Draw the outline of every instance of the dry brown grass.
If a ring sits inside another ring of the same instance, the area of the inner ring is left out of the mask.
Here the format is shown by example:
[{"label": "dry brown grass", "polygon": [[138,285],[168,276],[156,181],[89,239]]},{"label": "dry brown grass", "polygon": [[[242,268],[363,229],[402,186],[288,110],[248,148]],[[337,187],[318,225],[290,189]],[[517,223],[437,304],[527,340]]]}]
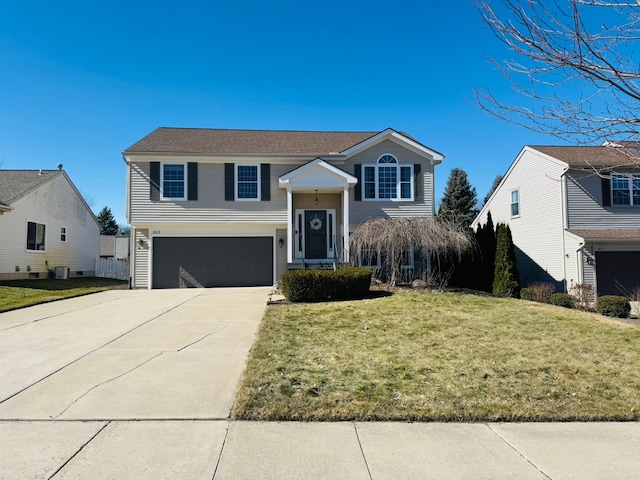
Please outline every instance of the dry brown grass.
[{"label": "dry brown grass", "polygon": [[377,420],[459,421],[503,421],[640,420],[640,329],[596,315],[531,302],[458,293],[418,292],[408,291],[381,298],[358,301],[274,306],[268,308],[250,358],[233,410],[234,418],[261,420]]}]

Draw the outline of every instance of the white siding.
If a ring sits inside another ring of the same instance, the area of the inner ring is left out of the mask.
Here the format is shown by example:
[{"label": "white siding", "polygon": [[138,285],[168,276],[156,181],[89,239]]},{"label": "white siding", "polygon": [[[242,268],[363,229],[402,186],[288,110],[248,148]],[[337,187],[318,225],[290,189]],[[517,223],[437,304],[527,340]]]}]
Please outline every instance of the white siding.
[{"label": "white siding", "polygon": [[[69,266],[71,276],[75,276],[77,272],[83,272],[83,276],[92,276],[95,268],[95,259],[99,256],[100,240],[99,226],[64,174],[59,174],[12,204],[13,210],[0,215],[0,240],[2,244],[2,253],[0,257],[0,278],[28,278],[30,273],[40,273],[40,278],[47,278],[48,273],[44,262],[51,268],[58,266]],[[45,225],[45,251],[28,251],[26,247],[27,225],[29,221]],[[61,227],[66,227],[66,242],[61,241]],[[16,274],[15,266],[20,267],[20,272]],[[31,272],[26,269],[31,266]]]},{"label": "white siding", "polygon": [[[491,212],[494,225],[505,222],[510,226],[516,250],[521,287],[536,282],[555,282],[560,290],[565,279],[565,269],[563,242],[564,238],[562,180],[563,167],[557,162],[553,162],[537,152],[525,149],[514,163],[479,218],[479,223],[486,224],[487,212]],[[511,191],[519,189],[520,203],[520,217],[511,218]]]},{"label": "white siding", "polygon": [[602,207],[602,195],[601,178],[596,173],[570,170],[567,175],[568,221],[569,229],[640,229],[640,207],[620,206]]},{"label": "white siding", "polygon": [[133,249],[131,253],[133,264],[133,288],[149,288],[149,281],[148,277],[149,273],[149,254],[150,242],[148,229],[133,229],[134,241]]}]

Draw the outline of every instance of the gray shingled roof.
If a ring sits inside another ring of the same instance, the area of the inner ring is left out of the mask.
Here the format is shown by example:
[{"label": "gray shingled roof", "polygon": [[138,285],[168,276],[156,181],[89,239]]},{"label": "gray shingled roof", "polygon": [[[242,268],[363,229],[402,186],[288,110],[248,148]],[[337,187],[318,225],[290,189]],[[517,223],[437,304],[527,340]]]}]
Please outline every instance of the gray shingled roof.
[{"label": "gray shingled roof", "polygon": [[380,132],[334,132],[302,131],[238,130],[183,128],[172,128],[160,127],[125,150],[124,154],[143,153],[159,153],[235,155],[249,154],[270,155],[305,155],[318,156],[341,152],[374,136]]},{"label": "gray shingled roof", "polygon": [[61,172],[58,170],[0,170],[0,204],[7,206],[27,193],[40,184],[48,180],[53,176]]},{"label": "gray shingled roof", "polygon": [[640,166],[640,150],[637,149],[640,145],[633,142],[624,142],[624,146],[617,147],[609,146],[538,146],[532,145],[529,147],[567,163],[570,167],[585,167],[589,166],[602,167],[629,166]]},{"label": "gray shingled roof", "polygon": [[571,229],[570,232],[580,237],[587,239],[640,239],[640,230],[622,229],[600,229],[578,230]]}]

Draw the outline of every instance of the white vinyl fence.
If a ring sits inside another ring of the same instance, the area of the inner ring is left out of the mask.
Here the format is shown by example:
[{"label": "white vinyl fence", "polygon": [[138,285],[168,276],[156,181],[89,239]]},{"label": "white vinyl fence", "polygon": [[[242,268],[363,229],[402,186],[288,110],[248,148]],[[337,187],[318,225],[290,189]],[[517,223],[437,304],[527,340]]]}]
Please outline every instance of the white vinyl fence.
[{"label": "white vinyl fence", "polygon": [[129,280],[130,272],[129,262],[127,260],[111,258],[96,258],[95,273],[96,277],[119,279],[120,280]]}]

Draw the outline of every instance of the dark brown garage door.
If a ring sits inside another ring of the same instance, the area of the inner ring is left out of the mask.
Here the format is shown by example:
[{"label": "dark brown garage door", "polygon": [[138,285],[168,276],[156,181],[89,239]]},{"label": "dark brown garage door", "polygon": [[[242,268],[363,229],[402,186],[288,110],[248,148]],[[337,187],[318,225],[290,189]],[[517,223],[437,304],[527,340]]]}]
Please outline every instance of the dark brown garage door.
[{"label": "dark brown garage door", "polygon": [[610,252],[596,252],[596,264],[597,286],[598,295],[622,295],[640,285],[640,251],[612,251]]},{"label": "dark brown garage door", "polygon": [[170,238],[153,239],[153,288],[217,287],[228,286],[267,286],[273,284],[273,239],[269,237],[190,237]]}]

